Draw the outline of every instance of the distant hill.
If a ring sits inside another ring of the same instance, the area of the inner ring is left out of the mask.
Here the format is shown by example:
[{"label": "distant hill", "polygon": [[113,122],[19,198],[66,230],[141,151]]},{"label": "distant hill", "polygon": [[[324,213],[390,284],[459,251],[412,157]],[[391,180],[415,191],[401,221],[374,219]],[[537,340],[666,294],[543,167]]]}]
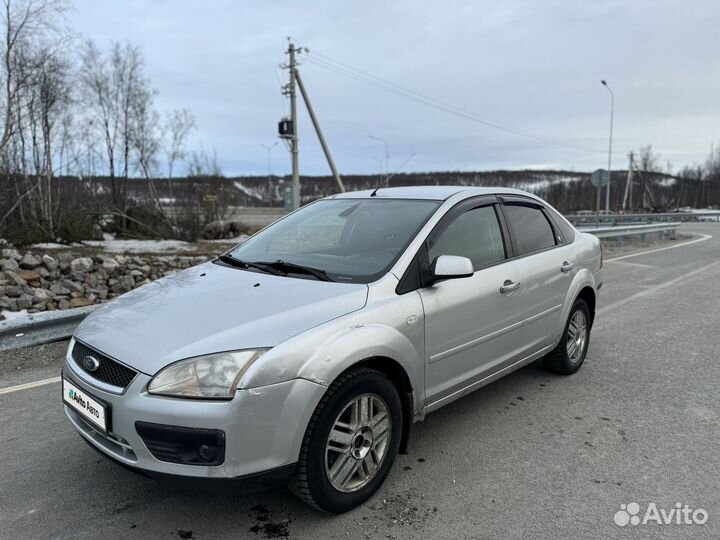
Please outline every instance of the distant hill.
[{"label": "distant hill", "polygon": [[[390,186],[445,185],[480,186],[504,186],[529,191],[542,197],[565,213],[595,209],[596,189],[590,184],[590,172],[554,170],[499,170],[478,172],[418,172],[395,174],[390,181]],[[163,206],[187,206],[197,201],[218,201],[219,205],[240,206],[268,206],[268,192],[272,193],[272,206],[283,206],[283,192],[290,184],[290,177],[273,177],[269,184],[267,176],[240,176],[236,177],[208,177],[176,178],[169,184],[167,179],[159,178],[152,181]],[[661,173],[635,173],[631,197],[635,209],[645,208],[650,211],[672,210],[680,206],[696,206],[701,182],[683,179]],[[336,181],[330,176],[303,176],[301,178],[302,202],[306,203],[337,192]],[[355,191],[382,187],[384,181],[377,175],[346,175],[342,177],[347,190]],[[611,204],[613,208],[621,208],[626,186],[627,171],[619,170],[612,173]],[[128,186],[129,196],[140,204],[149,200],[151,190],[148,180],[132,179]],[[706,204],[720,204],[720,187],[708,181]],[[109,180],[105,178],[93,179],[97,190],[101,191],[109,189]]]},{"label": "distant hill", "polygon": [[[595,208],[596,189],[590,184],[590,172],[539,170],[525,170],[513,171],[501,170],[478,172],[426,172],[397,174],[390,179],[390,186],[443,185],[484,186],[502,186],[525,190],[543,197],[564,213]],[[677,204],[678,179],[670,175],[659,173],[648,173],[645,182],[647,190],[646,202],[648,209],[665,209]],[[336,192],[338,187],[331,176],[301,176],[302,202],[307,202]],[[260,204],[267,199],[268,177],[233,177],[232,182]],[[382,187],[383,181],[378,175],[348,175],[342,177],[347,190],[355,191]],[[613,171],[611,192],[612,206],[617,208],[621,205],[626,185],[627,171]],[[633,190],[634,207],[639,207],[642,200],[643,177],[635,174]],[[286,177],[281,182],[273,181],[275,198],[279,198],[277,191],[288,185],[290,180]]]}]

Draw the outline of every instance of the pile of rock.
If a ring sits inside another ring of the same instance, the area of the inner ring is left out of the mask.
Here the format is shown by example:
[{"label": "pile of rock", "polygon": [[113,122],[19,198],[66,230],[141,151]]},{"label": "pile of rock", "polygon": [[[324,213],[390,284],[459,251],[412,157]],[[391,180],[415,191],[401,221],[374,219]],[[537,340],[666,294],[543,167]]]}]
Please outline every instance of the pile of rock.
[{"label": "pile of rock", "polygon": [[55,255],[20,252],[10,246],[0,251],[0,310],[37,312],[79,307],[102,302],[129,291],[143,284],[208,260],[207,256],[147,256],[107,255],[79,256],[66,252]]}]

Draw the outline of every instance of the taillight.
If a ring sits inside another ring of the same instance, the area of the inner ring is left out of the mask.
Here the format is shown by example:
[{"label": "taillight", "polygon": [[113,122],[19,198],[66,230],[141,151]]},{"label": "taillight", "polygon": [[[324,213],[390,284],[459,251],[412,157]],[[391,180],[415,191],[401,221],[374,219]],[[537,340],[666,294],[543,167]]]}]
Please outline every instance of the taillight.
[{"label": "taillight", "polygon": [[602,269],[604,265],[604,258],[602,241],[600,241],[600,269]]}]

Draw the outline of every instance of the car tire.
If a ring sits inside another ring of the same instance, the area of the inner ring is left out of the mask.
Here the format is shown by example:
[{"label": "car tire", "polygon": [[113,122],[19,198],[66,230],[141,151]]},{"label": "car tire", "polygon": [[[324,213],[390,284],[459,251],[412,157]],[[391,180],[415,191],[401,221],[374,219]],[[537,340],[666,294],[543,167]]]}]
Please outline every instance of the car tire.
[{"label": "car tire", "polygon": [[348,370],[332,383],[320,401],[309,423],[304,436],[295,475],[290,487],[297,496],[317,509],[330,513],[342,513],[362,504],[374,494],[386,478],[399,450],[403,419],[401,401],[397,390],[388,377],[374,369],[361,367]]},{"label": "car tire", "polygon": [[575,373],[583,364],[586,355],[590,337],[591,321],[589,309],[585,301],[581,299],[576,299],[571,310],[560,341],[556,347],[542,359],[545,368],[556,373],[567,375]]}]

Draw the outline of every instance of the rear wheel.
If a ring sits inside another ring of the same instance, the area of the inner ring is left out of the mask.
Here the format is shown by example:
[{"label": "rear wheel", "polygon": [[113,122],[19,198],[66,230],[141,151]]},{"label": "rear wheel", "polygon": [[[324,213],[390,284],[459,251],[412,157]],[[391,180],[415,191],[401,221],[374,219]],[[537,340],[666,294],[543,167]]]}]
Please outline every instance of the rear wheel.
[{"label": "rear wheel", "polygon": [[590,338],[590,315],[588,307],[585,301],[578,298],[573,305],[561,339],[556,348],[543,358],[543,363],[546,368],[554,372],[562,374],[571,374],[576,372],[584,362]]},{"label": "rear wheel", "polygon": [[329,388],[316,409],[306,431],[292,488],[299,497],[320,510],[335,513],[345,512],[367,500],[380,486],[387,475],[398,452],[403,422],[400,398],[392,382],[380,372],[369,368],[355,368],[341,375]]}]

